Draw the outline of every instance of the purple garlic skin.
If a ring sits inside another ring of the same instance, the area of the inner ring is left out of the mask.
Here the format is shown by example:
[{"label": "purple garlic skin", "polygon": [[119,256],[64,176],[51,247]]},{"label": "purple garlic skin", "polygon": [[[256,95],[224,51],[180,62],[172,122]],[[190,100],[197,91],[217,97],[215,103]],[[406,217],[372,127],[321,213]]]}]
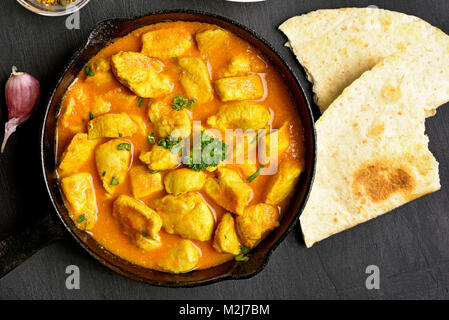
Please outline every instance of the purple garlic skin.
[{"label": "purple garlic skin", "polygon": [[13,65],[11,74],[5,85],[5,93],[6,103],[8,107],[8,121],[5,125],[5,133],[1,149],[1,153],[3,153],[7,142],[9,138],[16,130],[17,126],[26,121],[33,113],[40,99],[41,93],[41,88],[38,80],[37,80],[32,76],[23,72],[17,72],[17,68]]}]

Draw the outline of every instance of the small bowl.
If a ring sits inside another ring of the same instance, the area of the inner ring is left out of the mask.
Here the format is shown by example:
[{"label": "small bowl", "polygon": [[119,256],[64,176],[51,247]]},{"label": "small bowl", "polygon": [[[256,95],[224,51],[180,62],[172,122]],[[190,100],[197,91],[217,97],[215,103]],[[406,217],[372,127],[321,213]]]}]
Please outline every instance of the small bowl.
[{"label": "small bowl", "polygon": [[71,14],[79,10],[87,4],[91,0],[77,0],[65,6],[61,5],[45,5],[41,3],[34,0],[17,0],[17,2],[30,11],[40,15],[49,16],[62,16]]}]

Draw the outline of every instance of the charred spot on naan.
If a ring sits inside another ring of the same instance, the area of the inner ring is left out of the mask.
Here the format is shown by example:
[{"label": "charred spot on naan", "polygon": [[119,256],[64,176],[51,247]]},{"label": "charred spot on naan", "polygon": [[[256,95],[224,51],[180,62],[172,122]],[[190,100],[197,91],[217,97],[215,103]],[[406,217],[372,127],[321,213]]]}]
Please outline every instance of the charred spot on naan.
[{"label": "charred spot on naan", "polygon": [[385,85],[383,89],[382,90],[382,94],[384,98],[388,101],[394,102],[399,101],[402,97],[402,92],[399,84],[398,86],[397,86],[389,84],[390,85]]},{"label": "charred spot on naan", "polygon": [[415,182],[413,177],[407,168],[395,166],[392,162],[386,160],[370,163],[366,163],[359,168],[355,173],[353,177],[353,194],[358,200],[365,196],[369,197],[371,201],[378,203],[389,199],[393,194],[400,193],[406,195],[412,193],[415,187]]},{"label": "charred spot on naan", "polygon": [[374,138],[383,134],[385,130],[385,124],[383,123],[375,123],[369,128],[368,135],[369,137]]}]

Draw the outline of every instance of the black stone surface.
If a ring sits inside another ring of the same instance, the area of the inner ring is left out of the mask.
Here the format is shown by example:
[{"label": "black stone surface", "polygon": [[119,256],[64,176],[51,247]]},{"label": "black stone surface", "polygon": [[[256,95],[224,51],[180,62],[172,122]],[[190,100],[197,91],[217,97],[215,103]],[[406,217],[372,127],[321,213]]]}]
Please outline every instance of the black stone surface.
[{"label": "black stone surface", "polygon": [[[430,138],[430,148],[440,163],[441,191],[417,200],[387,215],[335,236],[309,249],[305,248],[298,229],[289,235],[283,243],[274,253],[266,269],[253,279],[224,282],[204,287],[185,289],[158,288],[134,282],[117,275],[100,265],[71,240],[60,241],[40,251],[16,269],[0,280],[0,299],[256,299],[365,299],[449,299],[449,166],[447,160],[449,153],[449,108],[441,107],[436,116],[427,120],[427,132]],[[45,99],[64,63],[84,41],[89,31],[97,21],[113,17],[131,17],[157,10],[183,8],[203,10],[229,17],[252,28],[272,43],[293,67],[295,72],[302,78],[302,71],[289,50],[283,47],[286,38],[276,29],[278,25],[291,16],[322,8],[376,5],[380,7],[419,16],[449,33],[449,2],[444,0],[372,0],[368,1],[320,0],[269,0],[265,2],[242,4],[216,0],[94,0],[80,12],[81,30],[69,30],[65,29],[65,18],[42,17],[27,11],[13,0],[4,0],[0,10],[0,84],[2,89],[13,65],[36,76],[41,82]],[[19,128],[18,132],[11,138],[5,154],[0,155],[0,240],[35,222],[46,212],[51,209],[41,176],[38,151],[38,139],[39,125],[43,110],[39,112]],[[67,265],[78,265],[81,273],[81,289],[68,291],[65,286]],[[365,270],[368,265],[377,265],[380,269],[380,290],[367,290],[365,284],[366,277]],[[7,118],[3,88],[0,92],[0,122],[2,127]]]}]

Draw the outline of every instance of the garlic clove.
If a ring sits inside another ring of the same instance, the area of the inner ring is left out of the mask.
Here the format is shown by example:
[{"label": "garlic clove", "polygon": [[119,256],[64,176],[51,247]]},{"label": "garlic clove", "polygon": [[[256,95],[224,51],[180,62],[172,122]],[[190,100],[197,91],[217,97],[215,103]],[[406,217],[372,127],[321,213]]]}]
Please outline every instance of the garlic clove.
[{"label": "garlic clove", "polygon": [[5,134],[0,152],[3,153],[7,142],[9,138],[16,130],[17,126],[26,121],[33,113],[39,101],[41,94],[41,90],[39,82],[32,76],[24,72],[18,72],[16,67],[12,66],[12,72],[5,86],[5,93],[6,103],[8,107],[8,121],[5,125]]}]

